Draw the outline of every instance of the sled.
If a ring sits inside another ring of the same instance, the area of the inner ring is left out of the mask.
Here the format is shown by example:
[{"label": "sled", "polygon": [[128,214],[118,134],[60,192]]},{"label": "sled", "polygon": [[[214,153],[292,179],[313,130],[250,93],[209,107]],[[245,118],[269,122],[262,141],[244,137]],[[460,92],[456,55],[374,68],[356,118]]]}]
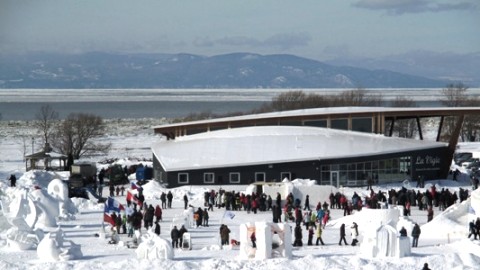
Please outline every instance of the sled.
[{"label": "sled", "polygon": [[182,239],[182,244],[181,249],[184,250],[192,250],[191,236],[190,233],[187,232],[183,234]]}]

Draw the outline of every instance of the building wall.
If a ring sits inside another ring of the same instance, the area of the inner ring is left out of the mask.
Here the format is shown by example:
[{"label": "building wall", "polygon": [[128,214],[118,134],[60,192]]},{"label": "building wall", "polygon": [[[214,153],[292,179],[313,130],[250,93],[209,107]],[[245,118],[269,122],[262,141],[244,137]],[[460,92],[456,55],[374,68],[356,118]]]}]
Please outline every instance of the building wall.
[{"label": "building wall", "polygon": [[[168,183],[168,187],[175,187],[183,185],[210,185],[214,184],[221,185],[244,185],[256,182],[280,182],[285,177],[291,180],[298,178],[317,180],[318,184],[341,186],[359,186],[366,185],[369,176],[377,183],[399,182],[408,179],[417,179],[420,175],[426,180],[444,178],[440,174],[442,166],[449,166],[446,146],[432,149],[361,157],[324,160],[320,159],[305,161],[230,167],[166,172],[155,157],[153,162],[155,178],[158,182]],[[338,171],[339,181],[331,181],[331,171]],[[401,163],[394,160],[403,160]],[[370,169],[366,166],[370,163]]]}]

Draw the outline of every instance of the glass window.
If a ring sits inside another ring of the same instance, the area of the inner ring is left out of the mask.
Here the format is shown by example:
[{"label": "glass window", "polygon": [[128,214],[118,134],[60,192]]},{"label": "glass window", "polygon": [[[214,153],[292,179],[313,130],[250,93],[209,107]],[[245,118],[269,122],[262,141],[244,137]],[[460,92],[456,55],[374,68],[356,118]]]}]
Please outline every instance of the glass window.
[{"label": "glass window", "polygon": [[365,162],[365,170],[371,170],[372,168],[372,163],[370,162]]},{"label": "glass window", "polygon": [[240,183],[240,173],[238,172],[233,172],[229,174],[229,179],[230,183]]},{"label": "glass window", "polygon": [[189,182],[189,174],[187,173],[179,173],[178,176],[178,183],[181,184],[188,184]]},{"label": "glass window", "polygon": [[344,171],[348,170],[347,169],[347,164],[340,164],[339,170]]},{"label": "glass window", "polygon": [[204,183],[209,184],[214,184],[215,176],[214,178],[214,173],[204,173]]},{"label": "glass window", "polygon": [[255,181],[258,182],[264,182],[265,180],[265,173],[263,172],[255,172]]},{"label": "glass window", "polygon": [[363,171],[364,169],[364,163],[357,163],[356,167],[358,171]]},{"label": "glass window", "polygon": [[370,118],[353,118],[352,121],[352,129],[353,131],[366,132],[371,133],[372,131],[372,119]]},{"label": "glass window", "polygon": [[348,165],[348,170],[351,171],[355,171],[356,169],[356,165],[353,163],[349,164]]},{"label": "glass window", "polygon": [[287,178],[288,180],[292,180],[291,177],[291,173],[289,172],[281,172],[280,175],[280,180],[283,181],[283,179]]},{"label": "glass window", "polygon": [[348,119],[332,119],[331,122],[331,128],[333,129],[348,130]]}]

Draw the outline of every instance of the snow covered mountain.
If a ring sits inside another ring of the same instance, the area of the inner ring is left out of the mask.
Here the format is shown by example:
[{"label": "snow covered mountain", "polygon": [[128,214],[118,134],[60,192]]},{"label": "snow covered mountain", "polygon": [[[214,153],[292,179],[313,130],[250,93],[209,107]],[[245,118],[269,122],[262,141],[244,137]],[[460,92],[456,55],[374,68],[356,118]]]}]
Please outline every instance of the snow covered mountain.
[{"label": "snow covered mountain", "polygon": [[347,66],[336,66],[292,55],[263,55],[247,53],[235,53],[208,57],[188,54],[119,54],[99,52],[77,54],[33,53],[19,55],[0,55],[0,88],[354,88],[358,87],[371,88],[412,88],[423,87],[427,88],[444,87],[449,82],[384,70],[372,70]]}]

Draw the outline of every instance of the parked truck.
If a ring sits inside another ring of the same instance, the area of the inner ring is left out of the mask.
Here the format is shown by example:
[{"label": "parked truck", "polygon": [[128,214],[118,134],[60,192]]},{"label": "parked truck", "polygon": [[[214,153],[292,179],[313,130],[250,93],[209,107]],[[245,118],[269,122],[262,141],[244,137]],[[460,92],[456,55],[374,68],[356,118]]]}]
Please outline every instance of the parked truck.
[{"label": "parked truck", "polygon": [[71,169],[70,176],[68,181],[69,193],[69,197],[81,197],[88,198],[86,191],[87,188],[94,189],[96,185],[96,177],[97,171],[95,163],[80,163],[78,164],[72,164]]}]

